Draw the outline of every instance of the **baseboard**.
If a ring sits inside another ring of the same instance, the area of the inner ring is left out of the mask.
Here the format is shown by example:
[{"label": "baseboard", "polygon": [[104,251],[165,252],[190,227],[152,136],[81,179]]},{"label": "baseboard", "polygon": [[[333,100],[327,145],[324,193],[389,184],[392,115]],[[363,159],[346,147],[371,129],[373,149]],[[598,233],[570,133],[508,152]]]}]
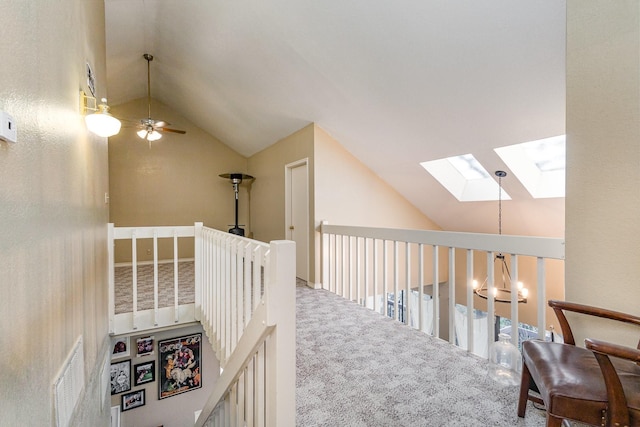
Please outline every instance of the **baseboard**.
[{"label": "baseboard", "polygon": [[[116,267],[130,267],[133,265],[132,262],[120,262],[113,265]],[[164,260],[158,260],[158,264],[172,264],[174,263],[174,259],[168,259]],[[138,261],[137,264],[138,266],[147,265],[153,265],[155,261]],[[179,257],[178,262],[194,262],[194,258],[180,258]]]}]

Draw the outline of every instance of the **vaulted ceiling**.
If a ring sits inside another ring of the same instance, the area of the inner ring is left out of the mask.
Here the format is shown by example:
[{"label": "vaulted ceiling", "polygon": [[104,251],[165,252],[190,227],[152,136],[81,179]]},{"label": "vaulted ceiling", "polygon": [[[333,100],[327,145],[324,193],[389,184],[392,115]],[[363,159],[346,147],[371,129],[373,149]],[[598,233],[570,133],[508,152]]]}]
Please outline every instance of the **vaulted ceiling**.
[{"label": "vaulted ceiling", "polygon": [[[565,1],[556,0],[322,0],[105,0],[107,47],[107,86],[111,106],[146,96],[147,89],[145,52],[152,53],[152,95],[243,155],[250,156],[314,121],[348,150],[445,230],[496,233],[497,207],[495,202],[459,202],[420,166],[420,162],[471,152],[490,172],[509,169],[494,152],[493,148],[565,134]],[[534,200],[511,173],[502,183],[512,199],[503,205],[505,234],[564,236],[564,198]]]}]

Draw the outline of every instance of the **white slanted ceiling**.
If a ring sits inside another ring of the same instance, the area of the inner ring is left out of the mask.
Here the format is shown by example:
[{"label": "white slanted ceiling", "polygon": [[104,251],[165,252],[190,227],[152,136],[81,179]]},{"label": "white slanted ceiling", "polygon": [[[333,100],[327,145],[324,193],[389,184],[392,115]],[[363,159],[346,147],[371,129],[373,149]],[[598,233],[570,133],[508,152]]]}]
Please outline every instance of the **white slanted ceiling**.
[{"label": "white slanted ceiling", "polygon": [[[153,53],[152,95],[247,157],[314,121],[337,139],[343,146],[445,229],[496,233],[496,202],[459,202],[421,167],[418,163],[471,152],[491,174],[494,170],[509,170],[492,148],[565,134],[565,2],[560,0],[425,0],[415,1],[351,0],[248,0],[244,1],[166,0],[106,0],[108,92],[110,104],[115,105],[146,96],[146,63],[141,54]],[[564,198],[534,200],[512,173],[502,183],[513,200],[504,205],[504,233],[509,234],[564,236]]]}]

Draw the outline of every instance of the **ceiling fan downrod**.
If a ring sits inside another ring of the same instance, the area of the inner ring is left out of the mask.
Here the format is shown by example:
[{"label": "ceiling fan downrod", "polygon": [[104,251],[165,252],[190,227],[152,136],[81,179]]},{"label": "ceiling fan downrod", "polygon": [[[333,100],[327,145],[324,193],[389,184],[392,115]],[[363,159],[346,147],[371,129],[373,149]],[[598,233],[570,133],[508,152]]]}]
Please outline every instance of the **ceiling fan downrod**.
[{"label": "ceiling fan downrod", "polygon": [[147,79],[148,97],[147,95],[148,101],[148,118],[151,118],[151,100],[150,79],[150,63],[153,59],[153,55],[144,52],[143,57],[146,61],[147,59],[147,66],[148,70],[147,75]]}]

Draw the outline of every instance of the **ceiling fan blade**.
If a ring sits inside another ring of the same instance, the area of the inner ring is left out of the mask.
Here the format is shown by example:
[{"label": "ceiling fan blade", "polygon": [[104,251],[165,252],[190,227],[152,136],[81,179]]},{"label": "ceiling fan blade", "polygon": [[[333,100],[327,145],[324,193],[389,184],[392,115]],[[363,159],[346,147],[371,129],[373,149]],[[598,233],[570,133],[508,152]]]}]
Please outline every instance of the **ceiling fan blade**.
[{"label": "ceiling fan blade", "polygon": [[186,134],[186,131],[182,130],[167,128],[159,127],[154,128],[158,131],[163,132],[167,132],[181,134]]}]

